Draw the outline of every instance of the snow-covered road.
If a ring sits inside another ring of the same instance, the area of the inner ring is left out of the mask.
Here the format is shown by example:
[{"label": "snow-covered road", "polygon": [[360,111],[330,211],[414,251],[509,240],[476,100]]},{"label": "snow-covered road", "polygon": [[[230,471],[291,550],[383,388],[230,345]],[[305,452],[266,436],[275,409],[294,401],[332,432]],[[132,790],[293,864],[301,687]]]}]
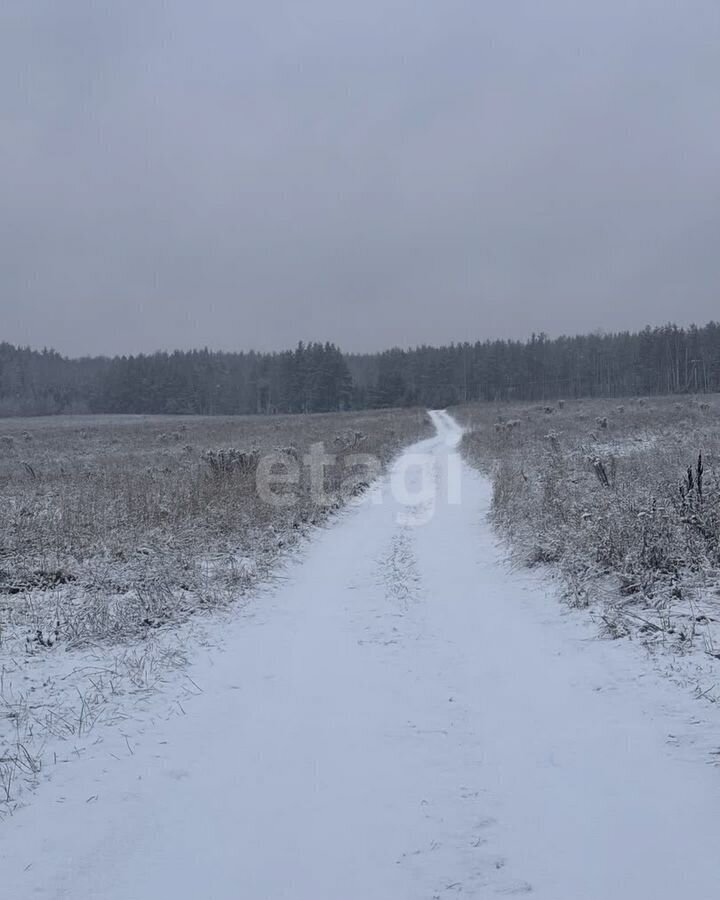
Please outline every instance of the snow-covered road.
[{"label": "snow-covered road", "polygon": [[403,456],[377,498],[346,512],[314,539],[303,559],[290,564],[281,584],[223,625],[224,651],[194,665],[191,675],[204,691],[184,707],[187,714],[153,724],[129,753],[116,760],[102,742],[85,758],[59,769],[28,806],[0,826],[0,896],[13,900],[52,897],[113,900],[421,900],[530,894],[546,900],[713,900],[720,888],[720,773],[709,750],[719,743],[701,703],[654,672],[637,647],[597,640],[585,616],[565,612],[539,574],[510,570],[485,519],[491,497],[488,482],[462,465],[456,451],[460,430],[446,413],[434,413],[438,434]]}]

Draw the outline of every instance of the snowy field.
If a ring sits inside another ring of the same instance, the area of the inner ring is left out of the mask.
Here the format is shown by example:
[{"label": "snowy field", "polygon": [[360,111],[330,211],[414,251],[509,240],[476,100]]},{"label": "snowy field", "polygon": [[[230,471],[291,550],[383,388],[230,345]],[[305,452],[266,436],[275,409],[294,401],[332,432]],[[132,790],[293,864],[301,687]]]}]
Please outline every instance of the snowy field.
[{"label": "snowy field", "polygon": [[[545,406],[466,406],[455,413],[469,427],[461,445],[467,459],[491,477],[493,484],[492,519],[523,564],[547,564],[546,571],[559,575],[567,601],[573,606],[588,607],[603,632],[614,637],[630,636],[670,655],[696,659],[701,670],[720,656],[720,399],[711,396],[624,401],[594,400],[560,402]],[[699,691],[720,698],[712,664],[706,677],[699,671]]]},{"label": "snowy field", "polygon": [[[405,445],[433,431],[424,411],[385,412],[260,418],[95,416],[0,420],[0,812],[12,809],[27,784],[36,782],[54,758],[49,748],[55,740],[80,741],[95,731],[96,724],[126,716],[122,698],[131,693],[136,702],[185,660],[199,612],[217,610],[245,598],[255,585],[271,577],[283,557],[374,477],[353,463],[366,457],[380,470]],[[268,486],[284,497],[281,504],[259,491],[262,464],[275,459],[298,476],[290,485]],[[333,458],[315,480],[305,460],[315,446]]]},{"label": "snowy field", "polygon": [[[449,416],[435,412],[436,434],[400,456],[378,485],[315,533],[273,584],[242,603],[193,620],[196,639],[187,642],[188,661],[152,690],[117,698],[115,722],[100,722],[88,733],[54,742],[55,763],[42,771],[34,801],[4,821],[0,853],[4,894],[9,897],[140,900],[160,897],[271,900],[432,900],[458,897],[531,896],[552,900],[713,899],[717,894],[720,785],[718,708],[661,674],[654,658],[637,642],[600,640],[588,614],[562,605],[543,571],[510,566],[487,519],[492,500],[491,482],[460,459],[461,431]],[[173,632],[187,638],[187,621]]]}]

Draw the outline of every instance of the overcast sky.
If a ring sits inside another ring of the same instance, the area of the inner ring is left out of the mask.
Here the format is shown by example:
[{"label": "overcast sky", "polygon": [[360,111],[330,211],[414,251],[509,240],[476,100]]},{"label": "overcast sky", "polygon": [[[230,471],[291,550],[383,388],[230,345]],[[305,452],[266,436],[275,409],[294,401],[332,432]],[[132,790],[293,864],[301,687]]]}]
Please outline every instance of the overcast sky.
[{"label": "overcast sky", "polygon": [[703,322],[720,316],[720,3],[716,0],[289,0],[105,0],[3,0],[0,4],[0,340],[52,346],[71,355],[191,347],[277,349],[308,339],[334,340],[348,350],[492,337],[625,329],[670,320]]}]

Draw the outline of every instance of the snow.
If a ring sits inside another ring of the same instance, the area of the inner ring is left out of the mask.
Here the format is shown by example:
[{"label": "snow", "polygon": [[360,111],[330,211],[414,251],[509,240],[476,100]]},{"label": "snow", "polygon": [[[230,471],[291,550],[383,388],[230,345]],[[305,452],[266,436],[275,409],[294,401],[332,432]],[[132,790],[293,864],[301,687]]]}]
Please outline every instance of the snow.
[{"label": "snow", "polygon": [[139,900],[161,897],[266,900],[412,900],[530,894],[548,900],[636,900],[686,897],[709,900],[717,895],[720,773],[715,765],[720,736],[716,710],[659,673],[638,646],[599,640],[587,618],[564,610],[540,574],[511,569],[486,520],[491,494],[488,482],[461,462],[456,450],[461,430],[445,412],[432,414],[439,434],[402,456],[377,490],[325,529],[272,587],[230,616],[218,617],[210,650],[196,651],[186,674],[197,687],[170,718],[164,712],[168,694],[148,695],[142,715],[96,730],[82,752],[55,767],[30,804],[0,825],[3,897]]}]

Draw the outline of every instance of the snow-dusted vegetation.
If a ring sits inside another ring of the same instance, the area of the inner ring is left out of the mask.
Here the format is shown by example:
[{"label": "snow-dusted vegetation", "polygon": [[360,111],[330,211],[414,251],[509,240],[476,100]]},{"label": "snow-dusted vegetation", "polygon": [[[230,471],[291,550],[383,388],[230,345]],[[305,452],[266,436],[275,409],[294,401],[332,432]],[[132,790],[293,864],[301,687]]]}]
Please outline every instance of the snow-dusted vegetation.
[{"label": "snow-dusted vegetation", "polygon": [[[433,412],[437,435],[398,455],[368,502],[315,533],[267,591],[253,592],[252,601],[156,630],[115,668],[134,671],[139,686],[117,677],[109,649],[78,674],[82,652],[41,651],[31,658],[55,684],[55,694],[27,691],[31,722],[54,700],[55,727],[67,729],[36,757],[20,757],[19,767],[42,764],[42,787],[25,807],[2,825],[2,886],[7,897],[138,898],[303,898],[345,900],[525,896],[554,900],[710,898],[717,893],[718,712],[655,671],[650,659],[622,641],[600,641],[584,615],[566,615],[543,573],[510,566],[488,523],[493,487],[457,456],[462,431],[447,413]],[[158,690],[143,688],[144,661],[177,649],[192,647],[186,667],[164,673]],[[71,683],[89,685],[84,695],[62,709],[58,690]],[[94,700],[94,684],[105,694],[105,703]]]},{"label": "snow-dusted vegetation", "polygon": [[531,406],[467,405],[456,412],[469,429],[462,440],[466,457],[493,478],[492,518],[520,557],[529,564],[550,563],[561,573],[570,603],[592,607],[607,633],[614,635],[640,635],[649,642],[666,644],[677,650],[700,649],[720,659],[720,398],[713,396],[624,400],[579,400]]},{"label": "snow-dusted vegetation", "polygon": [[[109,716],[110,699],[122,693],[151,688],[166,668],[182,662],[184,647],[175,627],[191,621],[196,611],[222,607],[241,598],[251,586],[269,577],[280,557],[361,489],[373,471],[352,465],[365,455],[381,468],[405,445],[433,431],[424,412],[407,410],[306,416],[210,418],[180,417],[89,417],[0,420],[0,802],[14,800],[24,777],[35,778],[42,764],[42,744],[51,736],[79,738],[90,731],[98,716]],[[284,502],[268,502],[259,474],[268,459],[295,471],[289,484],[269,485]],[[305,458],[319,444],[328,456],[319,486]]]}]

